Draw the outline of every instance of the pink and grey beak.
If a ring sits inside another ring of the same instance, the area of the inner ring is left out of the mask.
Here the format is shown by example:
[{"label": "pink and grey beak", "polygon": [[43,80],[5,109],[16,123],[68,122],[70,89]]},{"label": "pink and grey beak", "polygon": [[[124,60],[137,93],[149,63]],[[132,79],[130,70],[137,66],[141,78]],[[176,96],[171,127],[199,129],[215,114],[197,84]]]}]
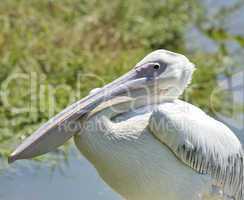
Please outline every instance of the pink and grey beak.
[{"label": "pink and grey beak", "polygon": [[86,97],[71,105],[43,125],[29,137],[10,155],[9,159],[9,163],[13,162],[20,159],[26,159],[41,155],[54,150],[66,142],[69,139],[79,131],[80,123],[81,119],[85,116],[96,107],[103,102],[108,100],[116,96],[121,95],[129,90],[137,89],[144,85],[148,83],[149,78],[147,72],[145,74],[141,71],[135,68],[130,71],[118,79],[100,89],[100,90]]}]

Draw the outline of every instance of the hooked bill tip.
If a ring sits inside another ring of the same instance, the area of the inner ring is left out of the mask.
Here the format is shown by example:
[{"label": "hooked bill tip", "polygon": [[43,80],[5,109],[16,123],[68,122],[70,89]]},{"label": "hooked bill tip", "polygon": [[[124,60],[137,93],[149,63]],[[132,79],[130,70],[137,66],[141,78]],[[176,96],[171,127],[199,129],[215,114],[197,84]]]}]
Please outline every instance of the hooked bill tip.
[{"label": "hooked bill tip", "polygon": [[8,157],[8,164],[10,164],[16,161],[17,159],[16,155],[13,153]]}]

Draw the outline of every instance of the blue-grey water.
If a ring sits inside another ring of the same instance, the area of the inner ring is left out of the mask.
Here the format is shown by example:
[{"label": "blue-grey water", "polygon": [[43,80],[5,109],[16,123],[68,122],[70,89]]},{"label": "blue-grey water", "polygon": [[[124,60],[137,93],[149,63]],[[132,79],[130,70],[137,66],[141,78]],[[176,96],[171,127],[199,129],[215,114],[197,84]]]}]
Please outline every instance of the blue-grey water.
[{"label": "blue-grey water", "polygon": [[[59,166],[52,171],[49,164],[32,161],[21,161],[9,166],[5,163],[0,163],[1,168],[0,169],[0,200],[56,200],[54,199],[63,200],[81,200],[85,199],[102,200],[117,200],[121,199],[118,194],[112,191],[101,179],[91,164],[81,155],[78,152],[72,144],[68,154],[68,161],[63,160]],[[202,48],[207,51],[215,51],[216,49],[215,43],[202,36],[193,26],[187,34],[187,40],[191,41],[189,48]],[[237,102],[244,102],[244,75],[243,66],[241,66],[239,72],[233,77],[234,83],[232,90],[234,94],[234,100]],[[227,118],[219,116],[221,120],[228,124],[237,134],[240,139],[244,142],[244,122],[243,115],[238,115],[237,117]],[[242,10],[230,16],[229,21],[226,25],[231,27],[230,29],[234,34],[244,33],[244,26],[240,26],[240,24],[244,24],[244,13],[242,8]],[[205,0],[205,4],[209,7],[209,14],[215,13],[217,9],[223,5],[227,5],[236,1],[220,0],[215,1],[211,0]],[[227,85],[226,80],[220,79],[220,84],[224,89]],[[237,44],[230,43],[229,48],[234,52]]]},{"label": "blue-grey water", "polygon": [[71,147],[68,156],[68,162],[62,161],[57,168],[52,171],[49,165],[32,161],[21,161],[14,164],[6,171],[0,174],[0,200],[57,200],[80,200],[88,199],[99,200],[111,200],[122,199],[107,186],[103,182],[97,174],[94,168],[77,152],[75,148]]}]

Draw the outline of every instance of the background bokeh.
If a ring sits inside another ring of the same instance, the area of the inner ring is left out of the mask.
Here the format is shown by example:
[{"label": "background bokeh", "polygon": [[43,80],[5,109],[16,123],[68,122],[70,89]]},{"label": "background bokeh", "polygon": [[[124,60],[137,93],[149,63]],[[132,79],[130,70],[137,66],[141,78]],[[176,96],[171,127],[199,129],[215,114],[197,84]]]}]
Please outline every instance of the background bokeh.
[{"label": "background bokeh", "polygon": [[[96,175],[85,177],[86,172],[77,175],[79,169],[91,171],[91,166],[82,159],[81,163],[77,161],[77,154],[72,145],[66,145],[62,149],[47,156],[41,157],[34,161],[28,161],[9,167],[6,162],[6,157],[15,146],[44,122],[69,104],[88,94],[92,88],[99,87],[123,74],[136,64],[140,59],[153,50],[163,48],[186,55],[197,67],[192,84],[182,98],[200,107],[211,115],[222,120],[227,120],[237,132],[243,131],[243,103],[240,98],[244,99],[244,77],[243,73],[244,41],[244,1],[211,0],[190,0],[186,1],[176,0],[156,0],[152,1],[140,0],[117,0],[113,1],[81,0],[1,0],[0,5],[0,127],[0,153],[1,157],[0,168],[0,183],[6,183],[0,191],[0,199],[8,200],[25,199],[25,191],[20,197],[17,185],[26,180],[23,192],[28,187],[35,191],[31,199],[36,200],[49,197],[41,195],[41,187],[46,189],[45,184],[50,183],[49,179],[44,174],[54,173],[58,168],[58,175],[53,175],[56,182],[52,182],[50,186],[55,191],[57,180],[67,186],[74,184],[78,185],[95,184],[98,189],[105,187]],[[85,198],[104,199],[118,199],[108,188],[99,196],[94,190],[87,186]],[[86,181],[69,182],[59,174],[73,174],[75,176],[85,178]],[[78,199],[79,190],[75,191],[68,190],[70,199]],[[49,199],[57,199],[57,195],[50,190]],[[239,92],[236,96],[232,94],[236,87]],[[59,199],[65,199],[65,194],[58,196]],[[42,176],[38,175],[33,179],[38,170]],[[72,165],[70,169],[65,165]],[[32,179],[33,185],[29,185]]]}]

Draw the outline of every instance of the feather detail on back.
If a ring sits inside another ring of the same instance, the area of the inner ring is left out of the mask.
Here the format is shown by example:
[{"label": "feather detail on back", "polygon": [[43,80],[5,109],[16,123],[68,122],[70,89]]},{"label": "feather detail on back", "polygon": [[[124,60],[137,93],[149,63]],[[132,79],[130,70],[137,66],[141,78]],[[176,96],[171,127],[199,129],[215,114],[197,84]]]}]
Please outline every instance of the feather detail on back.
[{"label": "feather detail on back", "polygon": [[225,194],[237,200],[244,200],[243,187],[244,178],[243,173],[244,166],[243,163],[243,152],[241,144],[237,138],[228,127],[210,117],[198,108],[190,104],[180,101],[176,101],[171,103],[167,103],[160,106],[152,113],[149,124],[149,128],[156,138],[169,147],[181,161],[199,173],[204,174],[208,174],[213,180],[213,184],[221,188]]}]

